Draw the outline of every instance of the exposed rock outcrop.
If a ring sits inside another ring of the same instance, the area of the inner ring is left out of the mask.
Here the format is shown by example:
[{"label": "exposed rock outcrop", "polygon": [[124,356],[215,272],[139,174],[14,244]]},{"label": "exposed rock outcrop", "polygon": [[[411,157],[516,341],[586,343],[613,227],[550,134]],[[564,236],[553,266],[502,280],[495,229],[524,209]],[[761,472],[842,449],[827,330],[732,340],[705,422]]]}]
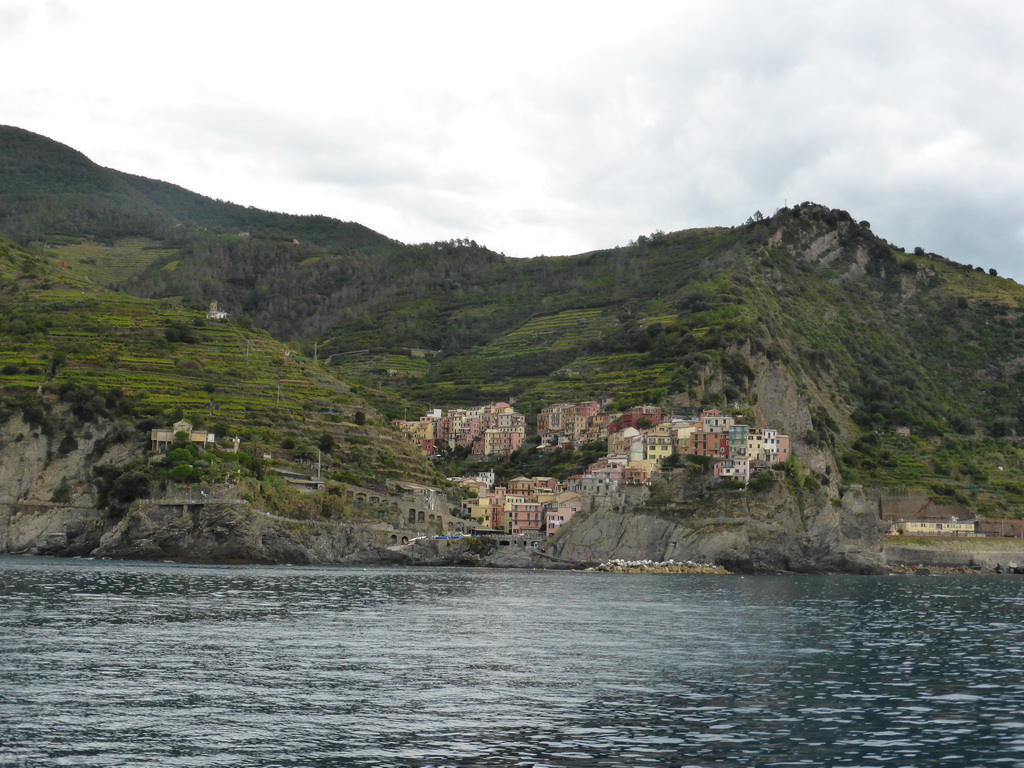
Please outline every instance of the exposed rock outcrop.
[{"label": "exposed rock outcrop", "polygon": [[294,563],[299,564],[380,561],[394,531],[386,524],[356,523],[337,521],[304,521],[281,518],[260,512],[244,501],[219,501],[200,504],[170,503],[165,499],[138,503],[119,523],[102,537],[92,554],[99,557],[152,560],[159,559],[194,562],[229,563]]},{"label": "exposed rock outcrop", "polygon": [[87,555],[98,545],[100,537],[113,523],[97,508],[87,476],[95,463],[121,463],[135,456],[137,448],[131,444],[112,440],[110,435],[118,426],[108,422],[92,423],[78,433],[73,441],[58,442],[16,414],[0,427],[0,552],[76,556]]},{"label": "exposed rock outcrop", "polygon": [[947,539],[933,538],[926,543],[911,543],[899,538],[893,538],[886,541],[884,553],[886,564],[895,567],[906,566],[933,569],[975,570],[1018,573],[1024,570],[1024,541],[1011,539],[965,539],[951,538]]},{"label": "exposed rock outcrop", "polygon": [[81,429],[71,442],[64,442],[44,434],[37,428],[25,422],[20,414],[15,414],[5,423],[0,425],[0,508],[18,503],[31,504],[51,502],[57,488],[64,487],[73,506],[88,507],[93,505],[88,478],[89,469],[97,463],[120,463],[138,455],[137,445],[112,440],[111,435],[118,425],[108,422],[98,422]]},{"label": "exposed rock outcrop", "polygon": [[718,564],[734,571],[774,571],[875,573],[883,571],[882,538],[875,511],[857,488],[849,491],[836,506],[824,491],[794,494],[780,481],[763,491],[718,491],[692,503],[682,499],[663,504],[663,511],[625,512],[600,504],[574,517],[553,540],[547,551],[561,559],[598,562],[616,558],[661,561],[671,560]]},{"label": "exposed rock outcrop", "polygon": [[87,556],[94,550],[110,522],[105,515],[93,508],[87,507],[45,503],[29,504],[0,504],[0,553],[70,556]]}]

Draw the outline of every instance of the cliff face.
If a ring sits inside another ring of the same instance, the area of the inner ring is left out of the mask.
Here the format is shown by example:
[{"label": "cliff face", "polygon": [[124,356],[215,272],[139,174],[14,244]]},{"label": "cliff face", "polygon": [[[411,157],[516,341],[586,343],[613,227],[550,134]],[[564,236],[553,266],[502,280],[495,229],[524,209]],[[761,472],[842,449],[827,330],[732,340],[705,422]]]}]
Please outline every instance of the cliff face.
[{"label": "cliff face", "polygon": [[48,438],[16,415],[0,426],[0,552],[65,555],[74,556],[88,555],[98,544],[100,536],[110,527],[111,521],[95,507],[92,487],[88,481],[89,470],[95,463],[121,463],[135,455],[135,448],[129,444],[111,444],[108,436],[114,425],[107,423],[96,423],[76,436],[76,448],[60,452],[55,438]]},{"label": "cliff face", "polygon": [[110,423],[91,424],[76,433],[76,448],[60,452],[57,439],[47,437],[16,415],[0,426],[0,553],[103,557],[133,559],[163,559],[196,562],[326,563],[365,559],[378,561],[393,532],[389,527],[363,523],[293,521],[266,515],[230,493],[216,500],[201,497],[191,500],[164,499],[139,502],[118,522],[97,508],[89,473],[96,464],[119,464],[138,457],[138,448],[132,443],[114,443],[109,436],[116,427]]},{"label": "cliff face", "polygon": [[110,521],[100,512],[91,508],[57,504],[0,504],[0,553],[69,556],[87,556],[93,552]]},{"label": "cliff face", "polygon": [[77,433],[72,448],[60,451],[59,440],[45,435],[24,420],[20,414],[16,414],[0,427],[0,510],[6,505],[47,503],[52,500],[57,489],[63,486],[67,489],[65,496],[76,507],[89,507],[93,506],[92,489],[88,482],[89,469],[96,463],[117,464],[135,456],[137,448],[131,444],[111,442],[109,435],[116,425],[103,422],[92,424]]},{"label": "cliff face", "polygon": [[231,563],[292,563],[299,564],[380,561],[394,531],[389,526],[358,523],[290,520],[263,513],[241,500],[228,498],[200,503],[168,499],[137,503],[119,524],[104,535],[93,552],[95,556],[122,559],[163,559],[193,562]]},{"label": "cliff face", "polygon": [[684,506],[673,511],[623,512],[601,503],[573,518],[553,539],[546,552],[566,560],[604,561],[616,558],[660,561],[671,560],[719,564],[736,571],[774,571],[875,573],[884,570],[881,535],[875,512],[858,489],[850,490],[836,507],[824,493],[793,495],[781,482],[764,491],[718,491],[701,500],[699,506]]}]

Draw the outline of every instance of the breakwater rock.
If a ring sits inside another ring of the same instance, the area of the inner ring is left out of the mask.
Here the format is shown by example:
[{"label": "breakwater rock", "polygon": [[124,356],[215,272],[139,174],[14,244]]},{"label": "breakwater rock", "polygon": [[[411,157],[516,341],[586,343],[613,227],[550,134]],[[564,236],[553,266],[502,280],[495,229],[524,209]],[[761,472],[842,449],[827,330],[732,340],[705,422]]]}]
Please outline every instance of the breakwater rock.
[{"label": "breakwater rock", "polygon": [[718,574],[725,575],[731,572],[719,565],[688,562],[677,562],[673,560],[662,562],[656,562],[645,560],[638,561],[618,560],[612,560],[587,569],[593,571],[619,573],[646,573],[669,574]]}]

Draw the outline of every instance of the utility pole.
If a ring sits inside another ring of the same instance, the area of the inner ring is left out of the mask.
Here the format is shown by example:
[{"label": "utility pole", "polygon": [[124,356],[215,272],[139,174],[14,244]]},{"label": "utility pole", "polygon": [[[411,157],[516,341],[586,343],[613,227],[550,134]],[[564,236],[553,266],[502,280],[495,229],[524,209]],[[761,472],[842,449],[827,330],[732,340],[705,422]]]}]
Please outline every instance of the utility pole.
[{"label": "utility pole", "polygon": [[314,362],[318,362],[318,342],[314,340]]}]

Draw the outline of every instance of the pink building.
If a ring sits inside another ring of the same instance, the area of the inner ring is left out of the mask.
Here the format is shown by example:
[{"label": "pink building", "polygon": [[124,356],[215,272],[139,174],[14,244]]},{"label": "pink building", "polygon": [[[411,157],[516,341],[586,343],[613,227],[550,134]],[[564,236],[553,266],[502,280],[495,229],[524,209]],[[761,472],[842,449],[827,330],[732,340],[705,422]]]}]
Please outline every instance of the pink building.
[{"label": "pink building", "polygon": [[791,454],[791,442],[789,436],[780,434],[778,437],[778,463],[785,463]]},{"label": "pink building", "polygon": [[523,426],[517,427],[504,427],[487,429],[484,433],[482,451],[484,455],[491,455],[508,456],[521,446],[525,438],[525,430]]},{"label": "pink building", "polygon": [[546,536],[552,536],[581,509],[581,498],[578,494],[564,493],[559,496],[554,506],[546,514]]},{"label": "pink building", "polygon": [[556,478],[544,477],[534,477],[533,480],[535,487],[538,491],[543,490],[554,491],[558,490],[559,483]]},{"label": "pink building", "polygon": [[541,505],[536,502],[517,502],[512,504],[509,513],[510,532],[515,535],[530,534],[539,534],[544,526],[545,518],[541,510]]},{"label": "pink building", "polygon": [[626,466],[623,470],[624,475],[623,480],[624,484],[631,485],[642,485],[648,482],[650,478],[650,472],[646,467],[638,466]]},{"label": "pink building", "polygon": [[750,460],[745,458],[737,458],[733,459],[728,459],[715,463],[713,469],[714,477],[725,479],[738,480],[744,483],[749,482],[750,476]]},{"label": "pink building", "polygon": [[587,468],[587,474],[593,477],[602,478],[620,483],[625,482],[626,472],[625,466],[620,464],[610,464],[603,461],[599,461]]}]

